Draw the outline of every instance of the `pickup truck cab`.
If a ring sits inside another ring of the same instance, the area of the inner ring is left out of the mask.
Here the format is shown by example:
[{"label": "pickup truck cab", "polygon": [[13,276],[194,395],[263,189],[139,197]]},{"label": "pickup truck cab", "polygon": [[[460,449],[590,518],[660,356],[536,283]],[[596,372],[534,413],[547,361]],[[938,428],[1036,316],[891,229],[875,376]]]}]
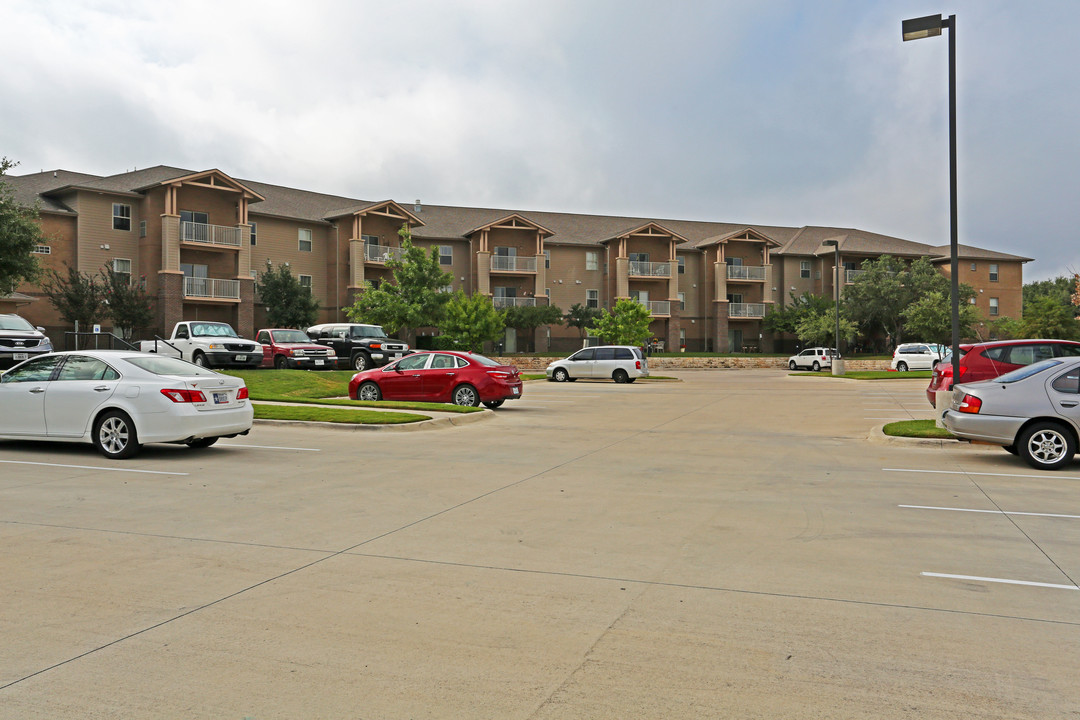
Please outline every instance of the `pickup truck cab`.
[{"label": "pickup truck cab", "polygon": [[140,351],[179,357],[202,367],[223,367],[256,368],[262,363],[263,353],[260,344],[240,337],[228,323],[201,321],[182,321],[174,326],[171,337],[167,341],[153,340],[140,342]]},{"label": "pickup truck cab", "polygon": [[370,368],[382,366],[412,352],[408,344],[402,341],[388,337],[381,326],[358,323],[331,323],[318,325],[308,328],[307,333],[316,342],[331,348],[336,352],[338,367],[351,368],[361,372]]},{"label": "pickup truck cab", "polygon": [[262,367],[281,369],[335,369],[337,359],[334,349],[325,345],[314,343],[304,331],[295,329],[263,329],[256,334],[256,341],[262,345]]}]

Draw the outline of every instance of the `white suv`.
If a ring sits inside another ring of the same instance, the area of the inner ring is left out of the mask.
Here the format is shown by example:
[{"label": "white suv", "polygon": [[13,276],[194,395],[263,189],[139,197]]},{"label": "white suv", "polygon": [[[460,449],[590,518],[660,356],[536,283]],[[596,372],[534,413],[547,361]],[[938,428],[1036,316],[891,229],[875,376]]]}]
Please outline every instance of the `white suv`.
[{"label": "white suv", "polygon": [[908,343],[899,345],[895,350],[891,363],[891,369],[901,372],[906,372],[910,370],[932,370],[947,352],[948,348],[936,344],[924,343]]},{"label": "white suv", "polygon": [[579,378],[612,379],[618,383],[632,383],[639,377],[645,377],[649,375],[647,360],[640,347],[628,346],[598,346],[585,348],[564,359],[552,362],[545,370],[548,380],[557,382],[574,381]]},{"label": "white suv", "polygon": [[832,357],[841,357],[835,349],[819,347],[813,348],[808,348],[796,355],[790,357],[788,365],[789,369],[793,371],[802,368],[810,369],[816,372],[822,368],[832,368]]}]

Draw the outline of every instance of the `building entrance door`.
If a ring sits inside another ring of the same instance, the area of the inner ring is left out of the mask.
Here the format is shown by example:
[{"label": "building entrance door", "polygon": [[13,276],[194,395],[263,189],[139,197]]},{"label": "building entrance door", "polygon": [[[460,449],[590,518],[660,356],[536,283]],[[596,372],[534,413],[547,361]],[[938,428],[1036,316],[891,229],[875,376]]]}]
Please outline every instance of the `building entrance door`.
[{"label": "building entrance door", "polygon": [[743,331],[740,329],[729,329],[728,333],[729,347],[729,352],[742,352],[743,342]]}]

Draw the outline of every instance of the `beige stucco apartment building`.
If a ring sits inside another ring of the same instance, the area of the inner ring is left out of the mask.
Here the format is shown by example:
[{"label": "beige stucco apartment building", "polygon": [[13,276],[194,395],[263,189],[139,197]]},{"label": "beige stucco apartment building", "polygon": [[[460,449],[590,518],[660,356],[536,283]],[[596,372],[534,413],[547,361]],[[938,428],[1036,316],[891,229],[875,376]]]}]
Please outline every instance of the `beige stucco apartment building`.
[{"label": "beige stucco apartment building", "polygon": [[[38,206],[49,243],[38,248],[44,265],[61,269],[65,263],[91,274],[107,265],[140,281],[158,300],[158,333],[164,334],[180,319],[226,321],[250,338],[265,317],[255,295],[255,273],[284,261],[320,302],[321,321],[346,320],[344,310],[366,283],[388,280],[386,261],[400,252],[398,229],[407,223],[418,246],[437,247],[441,264],[452,277],[451,288],[488,295],[498,307],[552,303],[565,310],[575,304],[608,309],[620,298],[633,298],[651,309],[653,334],[669,349],[728,351],[772,351],[777,343],[761,327],[769,308],[805,291],[835,297],[834,248],[826,240],[839,242],[842,286],[853,281],[863,260],[886,254],[908,259],[927,257],[948,275],[948,249],[853,229],[774,226],[447,206],[359,200],[233,178],[217,169],[196,171],[161,166],[105,177],[59,170],[6,178],[22,204]],[[998,316],[1021,316],[1023,257],[961,246],[960,280],[976,288],[978,308],[987,322]],[[5,304],[53,332],[66,329],[37,287],[25,285]],[[555,326],[537,332],[536,349],[567,349],[581,345],[578,330]],[[518,339],[510,332],[506,340],[508,352]]]}]

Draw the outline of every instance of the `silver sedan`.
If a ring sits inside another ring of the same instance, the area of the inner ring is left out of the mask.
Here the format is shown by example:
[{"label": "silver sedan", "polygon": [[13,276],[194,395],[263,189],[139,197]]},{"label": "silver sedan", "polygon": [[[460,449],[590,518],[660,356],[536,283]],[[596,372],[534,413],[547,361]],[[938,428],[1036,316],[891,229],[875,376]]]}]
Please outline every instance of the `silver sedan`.
[{"label": "silver sedan", "polygon": [[949,431],[958,437],[1001,445],[1008,451],[1021,457],[1034,468],[1045,470],[1059,469],[1071,461],[1077,449],[1080,435],[1080,358],[1060,358],[1041,361],[1006,374],[992,380],[955,386],[950,407],[943,415],[942,422]]}]

